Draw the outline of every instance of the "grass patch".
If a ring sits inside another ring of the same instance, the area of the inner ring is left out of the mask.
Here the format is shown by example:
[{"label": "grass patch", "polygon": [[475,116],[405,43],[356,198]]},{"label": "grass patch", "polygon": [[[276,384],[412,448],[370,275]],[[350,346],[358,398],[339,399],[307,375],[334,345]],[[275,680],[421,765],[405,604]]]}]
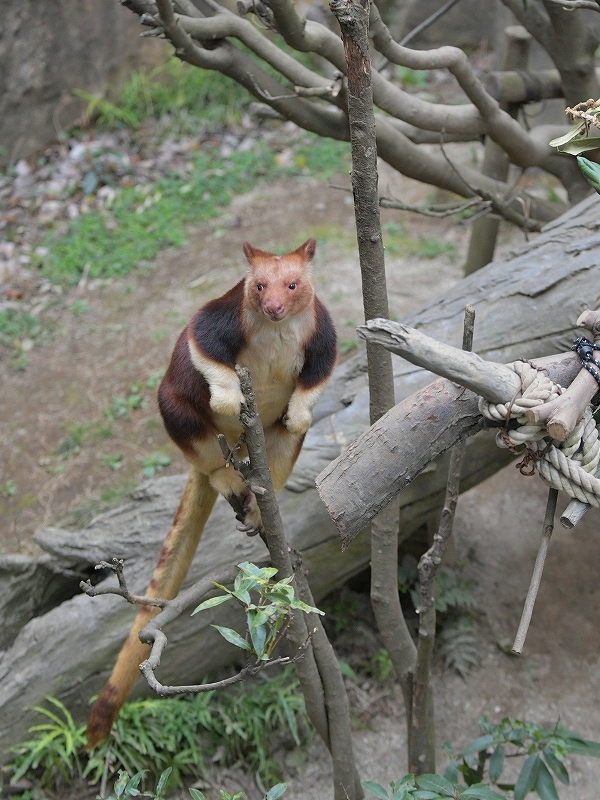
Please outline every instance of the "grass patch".
[{"label": "grass patch", "polygon": [[73,286],[78,283],[85,269],[89,278],[108,278],[127,275],[141,262],[151,261],[163,247],[184,245],[186,224],[198,224],[216,217],[235,195],[249,191],[262,181],[302,174],[315,174],[324,178],[336,171],[343,171],[349,159],[349,144],[303,136],[297,147],[297,161],[289,167],[279,167],[272,153],[260,144],[254,151],[231,153],[225,160],[213,149],[207,149],[194,156],[192,172],[185,176],[175,174],[161,179],[156,184],[122,188],[105,209],[84,214],[70,224],[66,235],[50,233],[45,244],[49,252],[44,261],[43,272],[53,282]]},{"label": "grass patch", "polygon": [[28,363],[27,354],[35,344],[43,344],[49,332],[48,328],[39,318],[19,309],[9,308],[0,311],[0,346],[5,348],[10,352],[12,366],[18,370],[26,369]]},{"label": "grass patch", "polygon": [[297,174],[304,172],[324,180],[328,180],[335,174],[347,174],[350,167],[350,144],[336,140],[323,138],[311,134],[303,136],[302,140],[295,148],[295,167],[289,168],[288,173]]},{"label": "grass patch", "polygon": [[9,767],[12,783],[24,777],[41,786],[57,789],[81,776],[94,785],[122,770],[130,773],[145,771],[155,778],[171,767],[170,786],[181,786],[185,776],[205,777],[211,762],[223,766],[235,764],[259,776],[265,784],[276,782],[280,776],[280,768],[271,755],[273,748],[282,742],[291,747],[299,747],[307,738],[309,728],[302,695],[293,668],[286,668],[277,677],[262,677],[252,685],[234,690],[164,699],[148,699],[127,703],[120,712],[110,737],[91,752],[84,752],[85,726],[76,724],[65,706],[54,698],[48,698],[49,707],[35,707],[43,723],[29,728],[32,738],[13,747],[14,761]]},{"label": "grass patch", "polygon": [[452,263],[456,256],[456,245],[451,242],[445,242],[434,236],[416,237],[409,235],[404,224],[391,221],[386,223],[382,227],[385,248],[391,255],[408,256],[424,259],[433,259],[445,254]]},{"label": "grass patch", "polygon": [[27,340],[34,342],[42,340],[47,332],[39,318],[19,309],[9,308],[0,311],[0,344],[11,349],[22,349],[23,343]]},{"label": "grass patch", "polygon": [[174,57],[167,62],[149,71],[142,69],[132,72],[110,99],[103,99],[82,90],[76,90],[76,94],[88,102],[87,115],[100,127],[106,128],[123,127],[137,129],[146,118],[160,119],[168,115],[170,125],[185,130],[194,126],[194,133],[198,133],[198,120],[205,131],[218,129],[226,125],[239,125],[243,109],[252,99],[249,93],[237,83],[218,72],[202,70],[185,63]]}]

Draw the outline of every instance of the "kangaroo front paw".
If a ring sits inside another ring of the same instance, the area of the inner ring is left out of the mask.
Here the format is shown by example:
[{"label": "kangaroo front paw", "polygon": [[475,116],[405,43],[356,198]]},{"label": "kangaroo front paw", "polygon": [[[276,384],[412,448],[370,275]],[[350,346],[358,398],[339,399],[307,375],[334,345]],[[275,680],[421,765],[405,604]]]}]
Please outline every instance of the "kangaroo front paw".
[{"label": "kangaroo front paw", "polygon": [[284,416],[283,423],[289,433],[296,435],[304,435],[310,427],[312,422],[312,413],[305,409],[303,410],[298,410],[292,414],[289,413]]},{"label": "kangaroo front paw", "polygon": [[230,417],[239,417],[241,409],[241,405],[244,401],[243,395],[239,389],[235,390],[225,390],[215,386],[211,385],[210,389],[211,393],[210,406],[211,410],[215,413]]}]

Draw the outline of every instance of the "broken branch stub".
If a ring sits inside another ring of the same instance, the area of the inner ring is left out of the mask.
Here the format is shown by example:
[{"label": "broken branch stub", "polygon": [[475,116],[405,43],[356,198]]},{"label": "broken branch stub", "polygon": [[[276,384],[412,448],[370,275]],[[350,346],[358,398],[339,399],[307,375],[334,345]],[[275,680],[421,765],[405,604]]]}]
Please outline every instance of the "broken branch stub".
[{"label": "broken branch stub", "polygon": [[503,365],[483,359],[475,353],[464,351],[447,344],[441,343],[410,326],[379,318],[368,321],[357,329],[359,336],[371,343],[381,345],[392,352],[403,357],[410,362],[455,382],[494,403],[508,403],[521,388],[521,382],[516,374]]},{"label": "broken branch stub", "polygon": [[[526,412],[527,420],[535,424],[545,424],[551,436],[560,441],[564,441],[572,432],[599,388],[598,383],[586,368],[582,368],[576,378],[563,394],[551,402],[539,406]],[[593,335],[595,344],[600,345],[600,311],[585,310],[579,317],[577,321],[577,327],[587,329]]]}]

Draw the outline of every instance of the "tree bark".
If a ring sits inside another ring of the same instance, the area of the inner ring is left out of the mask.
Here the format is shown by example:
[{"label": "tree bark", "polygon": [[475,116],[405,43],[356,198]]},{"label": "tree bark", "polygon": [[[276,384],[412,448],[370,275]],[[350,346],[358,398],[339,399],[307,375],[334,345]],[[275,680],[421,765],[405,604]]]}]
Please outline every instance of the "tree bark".
[{"label": "tree bark", "polygon": [[[361,272],[365,320],[373,319],[383,313],[389,313],[384,252],[379,210],[377,156],[377,138],[371,80],[371,58],[369,44],[369,0],[333,0],[330,6],[340,25],[347,63],[348,109],[352,154],[352,182]],[[412,683],[410,676],[416,653],[401,607],[397,586],[399,522],[398,504],[393,502],[372,520],[370,533],[371,543],[371,601],[377,625],[401,686],[407,710],[412,706]],[[369,389],[370,422],[375,424],[395,403],[391,353],[367,342],[367,365]],[[409,739],[411,728],[408,713],[407,724]]]},{"label": "tree bark", "polygon": [[[493,260],[500,221],[497,217],[487,215],[473,221],[464,273],[466,276]],[[506,51],[504,58],[503,69],[526,70],[531,36],[522,26],[509,26],[505,32]],[[504,181],[508,179],[510,163],[508,157],[502,148],[491,139],[487,137],[482,168],[482,173],[497,180]],[[519,106],[502,103],[501,108],[509,113],[515,120],[518,118]]]}]

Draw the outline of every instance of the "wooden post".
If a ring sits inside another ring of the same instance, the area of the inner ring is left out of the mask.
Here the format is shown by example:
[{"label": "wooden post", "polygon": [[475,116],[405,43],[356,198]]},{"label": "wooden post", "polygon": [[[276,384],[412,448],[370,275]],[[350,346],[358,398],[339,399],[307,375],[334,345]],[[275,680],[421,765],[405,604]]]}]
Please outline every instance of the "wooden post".
[{"label": "wooden post", "polygon": [[[471,234],[464,274],[468,275],[493,260],[500,220],[488,214],[472,223]],[[527,65],[531,35],[522,26],[510,26],[505,30],[506,40],[506,49],[503,68],[507,70],[514,70],[525,69]],[[481,172],[485,175],[501,181],[507,181],[510,163],[504,151],[493,141],[488,137],[486,141],[484,159]],[[519,110],[519,104],[501,104],[502,108],[516,118]]]}]

